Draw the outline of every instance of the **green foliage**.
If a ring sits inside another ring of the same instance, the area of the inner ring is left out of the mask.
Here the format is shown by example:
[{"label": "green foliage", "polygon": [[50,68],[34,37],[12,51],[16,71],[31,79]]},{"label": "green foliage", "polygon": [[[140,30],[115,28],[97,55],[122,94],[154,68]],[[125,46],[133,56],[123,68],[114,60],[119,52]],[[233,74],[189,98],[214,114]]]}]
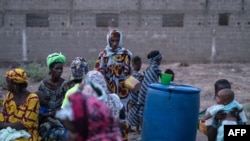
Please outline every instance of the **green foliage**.
[{"label": "green foliage", "polygon": [[88,60],[89,70],[93,70],[94,66],[96,62],[96,60]]},{"label": "green foliage", "polygon": [[[19,67],[25,70],[27,73],[29,80],[29,81],[34,82],[38,82],[42,80],[47,77],[48,73],[47,67],[41,64],[36,62],[31,62],[33,63],[21,63],[17,66],[15,68]],[[3,70],[5,71],[0,71],[0,89],[6,89],[6,84],[5,75],[6,71],[10,70],[12,67],[10,69],[6,69],[10,67],[8,67],[4,69]]]},{"label": "green foliage", "polygon": [[48,72],[47,67],[44,66],[36,62],[32,62],[32,63],[25,64],[21,64],[21,68],[22,68],[26,71],[28,76],[31,81],[36,82],[40,81],[45,78],[48,74]]}]

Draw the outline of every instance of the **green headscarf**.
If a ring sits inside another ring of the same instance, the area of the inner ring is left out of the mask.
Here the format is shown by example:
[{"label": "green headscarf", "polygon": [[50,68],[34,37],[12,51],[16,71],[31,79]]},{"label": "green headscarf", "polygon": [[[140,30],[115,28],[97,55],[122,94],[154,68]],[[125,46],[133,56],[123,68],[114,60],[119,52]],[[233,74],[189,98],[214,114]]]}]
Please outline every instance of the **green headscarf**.
[{"label": "green headscarf", "polygon": [[63,63],[63,65],[66,61],[66,58],[63,54],[59,53],[51,53],[53,54],[49,54],[47,57],[46,62],[48,67],[52,66],[51,65],[51,64],[56,63]]}]

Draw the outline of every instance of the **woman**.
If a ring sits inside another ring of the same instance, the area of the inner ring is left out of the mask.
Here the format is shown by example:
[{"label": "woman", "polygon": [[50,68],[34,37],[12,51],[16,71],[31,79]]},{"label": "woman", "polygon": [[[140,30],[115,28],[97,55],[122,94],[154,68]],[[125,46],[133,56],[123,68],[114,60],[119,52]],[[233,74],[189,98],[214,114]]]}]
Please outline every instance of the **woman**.
[{"label": "woman", "polygon": [[68,134],[67,139],[71,141],[110,141],[121,141],[121,135],[116,121],[114,117],[112,112],[106,103],[102,102],[108,97],[105,97],[105,93],[103,90],[102,86],[91,81],[88,82],[86,81],[83,86],[83,91],[78,90],[77,92],[69,96],[69,103],[61,110],[57,112],[56,117],[62,120],[65,126],[68,130]]},{"label": "woman", "polygon": [[71,75],[69,81],[63,86],[67,86],[69,88],[66,93],[62,104],[61,108],[64,108],[68,103],[68,97],[75,92],[76,92],[84,77],[87,73],[89,68],[88,67],[88,63],[85,58],[81,57],[76,57],[72,62],[70,66],[71,70]]},{"label": "woman", "polygon": [[105,80],[103,75],[99,72],[95,70],[91,70],[93,71],[89,71],[86,76],[86,79],[93,82],[94,84],[98,84],[103,88],[105,96],[103,99],[103,102],[107,104],[110,109],[112,110],[113,116],[114,116],[116,120],[120,120],[119,115],[120,115],[120,111],[123,107],[123,105],[120,100],[118,96],[116,95],[118,94],[110,93],[110,92],[107,87],[107,84]]},{"label": "woman", "polygon": [[[27,90],[28,80],[26,72],[22,69],[19,68],[8,71],[6,74],[7,88],[9,92],[7,94],[4,100],[2,112],[0,114],[0,128],[2,132],[6,127],[18,130],[14,132],[18,132],[23,135],[21,140],[37,141],[41,140],[38,133],[38,115],[40,106],[39,104],[39,100],[38,96],[34,93],[32,93]],[[14,134],[9,134],[9,140],[12,136],[14,141],[16,135]],[[21,133],[26,133],[23,131],[27,131],[30,135],[28,137]],[[1,141],[3,136],[0,135],[1,137]],[[25,137],[29,138],[27,139],[23,138]]]},{"label": "woman", "polygon": [[139,115],[142,119],[143,116],[144,108],[146,97],[148,87],[151,83],[155,83],[159,82],[159,79],[161,75],[161,71],[159,67],[160,63],[161,65],[162,56],[160,52],[156,50],[152,51],[147,55],[147,57],[150,63],[149,67],[143,72],[144,77],[142,82],[141,89],[139,91],[138,99],[138,103],[140,107],[138,113],[139,111]]},{"label": "woman", "polygon": [[[129,89],[125,87],[125,82],[124,84],[125,79],[131,75],[132,67],[131,69],[131,64],[132,54],[129,50],[122,47],[122,34],[119,30],[115,29],[112,29],[107,35],[107,45],[105,49],[99,53],[99,55],[95,65],[95,70],[97,70],[101,72],[104,76],[106,80],[108,86],[108,90],[112,93],[117,93],[122,102],[125,108],[126,113],[128,112],[129,90]],[[124,140],[125,141],[128,139],[128,126],[126,122],[123,127],[123,132],[124,132],[123,136]]]},{"label": "woman", "polygon": [[[139,90],[137,103],[139,107],[138,110],[137,114],[138,114],[140,118],[140,123],[142,128],[143,113],[144,111],[145,101],[146,99],[148,86],[152,83],[156,83],[159,82],[159,79],[161,75],[161,71],[159,67],[159,66],[161,63],[162,57],[161,53],[157,50],[152,50],[147,56],[148,59],[150,63],[149,67],[143,72],[144,77],[142,82],[140,90]],[[140,141],[141,139],[141,137],[140,137],[136,140]]]},{"label": "woman", "polygon": [[[59,53],[54,53],[47,56],[47,65],[49,69],[49,73],[51,77],[43,80],[42,81],[38,89],[40,91],[42,91],[45,95],[50,97],[50,99],[48,103],[48,108],[51,114],[49,119],[54,118],[55,112],[60,109],[63,100],[66,92],[66,89],[63,87],[65,82],[66,82],[61,76],[63,72],[63,66],[66,60],[65,56],[63,54]],[[64,140],[64,139],[66,135],[66,131],[64,127],[62,126],[50,126],[48,130],[48,125],[52,125],[51,120],[47,120],[47,121],[40,123],[39,132],[42,137],[43,140]]]}]

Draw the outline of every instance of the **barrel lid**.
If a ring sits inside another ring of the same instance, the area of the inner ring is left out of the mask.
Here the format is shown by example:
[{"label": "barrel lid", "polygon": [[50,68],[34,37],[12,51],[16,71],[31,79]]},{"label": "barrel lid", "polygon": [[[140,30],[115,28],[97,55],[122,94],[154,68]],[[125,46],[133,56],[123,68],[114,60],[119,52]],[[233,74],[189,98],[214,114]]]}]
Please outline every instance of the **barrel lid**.
[{"label": "barrel lid", "polygon": [[175,91],[178,92],[193,93],[199,93],[201,91],[200,88],[199,88],[192,86],[184,84],[179,84],[171,82],[170,85],[163,85],[159,83],[153,83],[149,85],[150,88],[155,89],[161,90],[164,91],[173,91],[171,92]]}]

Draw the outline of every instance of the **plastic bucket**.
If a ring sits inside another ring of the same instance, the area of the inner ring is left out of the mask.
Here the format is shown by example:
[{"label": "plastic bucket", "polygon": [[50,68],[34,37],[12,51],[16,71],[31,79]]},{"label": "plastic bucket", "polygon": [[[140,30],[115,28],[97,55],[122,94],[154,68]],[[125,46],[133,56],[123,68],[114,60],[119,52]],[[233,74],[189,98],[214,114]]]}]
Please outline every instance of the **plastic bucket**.
[{"label": "plastic bucket", "polygon": [[161,76],[161,84],[164,85],[169,85],[171,81],[172,77],[172,74],[162,73]]},{"label": "plastic bucket", "polygon": [[124,84],[125,82],[125,87],[129,89],[130,90],[134,91],[138,91],[139,90],[141,85],[140,81],[139,81],[135,78],[133,76],[130,76],[125,80]]},{"label": "plastic bucket", "polygon": [[142,140],[145,141],[184,141],[182,140],[191,141],[195,141],[196,139],[197,127],[198,117],[200,102],[200,98],[199,94],[201,89],[194,87],[180,84],[180,85],[175,84],[175,85],[170,84],[169,86],[162,85],[157,83],[152,83],[154,84],[150,84],[148,89],[145,103],[143,120],[142,133]]}]

